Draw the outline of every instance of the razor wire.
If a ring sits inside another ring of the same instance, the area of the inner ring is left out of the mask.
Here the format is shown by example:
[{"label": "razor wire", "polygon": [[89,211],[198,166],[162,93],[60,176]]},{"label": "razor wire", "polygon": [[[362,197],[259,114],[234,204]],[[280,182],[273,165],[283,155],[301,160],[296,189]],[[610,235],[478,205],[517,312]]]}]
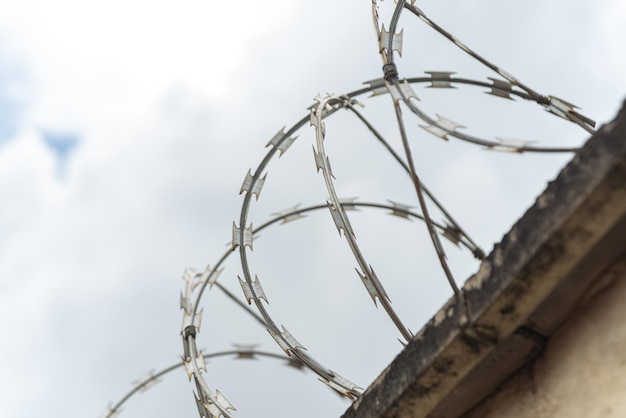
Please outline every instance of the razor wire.
[{"label": "razor wire", "polygon": [[[233,356],[237,359],[269,358],[287,361],[286,365],[296,369],[302,369],[305,365],[296,357],[258,350],[255,345],[233,344],[235,349],[205,354],[195,347],[195,334],[190,342],[186,340],[184,330],[191,331],[188,324],[195,323],[195,331],[199,332],[201,323],[202,311],[197,309],[204,292],[215,286],[227,297],[242,308],[263,327],[267,327],[264,319],[251,309],[234,294],[218,281],[224,269],[223,264],[234,253],[230,248],[217,261],[212,268],[209,264],[201,273],[189,268],[182,276],[186,284],[180,298],[180,305],[184,312],[183,328],[184,354],[180,362],[159,371],[150,371],[132,383],[132,388],[116,402],[109,404],[100,418],[116,418],[121,414],[123,405],[133,397],[146,391],[161,382],[161,378],[177,369],[184,368],[189,379],[194,378],[198,392],[202,393],[204,385],[200,385],[201,372],[206,372],[206,360],[211,358]],[[361,202],[354,199],[342,200],[342,205],[345,210],[372,209],[383,210],[395,217],[409,221],[414,219],[424,221],[423,216],[412,210],[410,206],[391,201],[387,203]],[[268,227],[287,224],[306,218],[310,212],[323,211],[329,209],[327,204],[314,205],[301,208],[299,204],[294,207],[283,211],[274,213],[272,218],[253,230],[253,239]],[[483,258],[483,251],[451,225],[434,222],[436,227],[441,235],[454,244],[465,248],[478,258]],[[203,412],[202,400],[212,399],[206,393],[196,399],[197,407]],[[214,403],[226,398],[216,391]]]},{"label": "razor wire", "polygon": [[[134,396],[145,392],[156,385],[161,382],[161,378],[170,373],[178,369],[185,368],[186,363],[182,361],[158,371],[151,370],[132,383],[133,387],[118,401],[107,406],[104,412],[102,413],[101,418],[117,418],[123,411],[123,406]],[[222,357],[233,356],[235,360],[263,358],[267,358],[284,361],[286,366],[296,369],[302,369],[302,364],[296,359],[287,356],[260,350],[258,350],[256,345],[242,345],[234,344],[235,349],[211,353],[203,355],[203,360]],[[185,370],[189,373],[188,369]]]},{"label": "razor wire", "polygon": [[[201,272],[190,270],[183,275],[185,286],[180,298],[180,306],[183,311],[181,333],[183,345],[182,362],[141,380],[122,400],[107,409],[107,418],[117,415],[128,398],[158,382],[158,378],[179,367],[185,367],[189,381],[193,379],[195,388],[194,395],[199,415],[206,418],[233,417],[234,407],[218,389],[212,390],[205,376],[210,376],[204,360],[211,356],[237,355],[239,359],[256,356],[277,358],[288,361],[290,365],[307,368],[329,387],[347,398],[354,400],[362,394],[362,388],[314,359],[292,333],[271,315],[268,308],[269,298],[248,257],[259,232],[273,225],[289,223],[304,218],[309,212],[327,210],[340,236],[345,239],[356,264],[356,273],[376,307],[381,306],[403,339],[403,343],[409,343],[414,335],[391,306],[391,300],[384,286],[357,240],[348,212],[357,208],[382,209],[399,218],[420,220],[424,223],[444,275],[454,294],[460,328],[472,327],[472,312],[449,266],[441,237],[468,250],[476,259],[483,260],[484,252],[422,181],[414,160],[404,110],[421,120],[419,127],[430,134],[446,141],[455,139],[479,146],[487,150],[520,153],[552,153],[577,152],[577,147],[534,146],[532,141],[513,140],[497,137],[493,140],[460,131],[466,127],[441,114],[430,115],[417,105],[419,98],[412,86],[419,85],[437,89],[449,89],[466,86],[482,89],[498,100],[519,100],[536,103],[552,114],[575,124],[591,134],[596,123],[577,111],[573,104],[554,96],[541,94],[471,49],[432,20],[411,1],[397,0],[387,27],[381,21],[378,0],[371,0],[371,8],[378,49],[383,64],[381,78],[364,82],[364,87],[342,95],[316,96],[306,115],[289,128],[283,127],[267,143],[268,150],[254,171],[248,170],[240,190],[243,200],[238,220],[233,222],[230,247],[212,267],[208,266]],[[325,120],[344,110],[368,130],[375,141],[382,145],[388,157],[397,162],[408,176],[417,199],[418,213],[410,205],[394,202],[360,202],[354,199],[340,199],[335,186],[336,181],[331,165],[331,153],[326,150],[327,133]],[[314,131],[313,158],[317,173],[321,173],[328,195],[326,203],[301,208],[297,205],[290,209],[272,214],[272,218],[254,229],[250,219],[254,202],[259,200],[272,161],[283,156],[299,137],[298,133],[308,124]],[[284,354],[264,352],[248,347],[206,355],[197,346],[203,311],[200,306],[206,291],[215,287],[248,313],[260,326],[264,327]],[[495,73],[488,81],[462,77],[451,71],[424,71],[425,76],[401,77],[399,65],[404,43],[400,21],[405,11],[443,36],[468,55]],[[390,95],[404,155],[394,149],[391,143],[359,109],[365,105],[357,98],[369,93],[369,97]],[[243,300],[218,282],[224,261],[233,253],[238,253],[242,273],[237,279],[242,290]],[[445,220],[439,222],[432,219],[430,211],[434,206]]]}]

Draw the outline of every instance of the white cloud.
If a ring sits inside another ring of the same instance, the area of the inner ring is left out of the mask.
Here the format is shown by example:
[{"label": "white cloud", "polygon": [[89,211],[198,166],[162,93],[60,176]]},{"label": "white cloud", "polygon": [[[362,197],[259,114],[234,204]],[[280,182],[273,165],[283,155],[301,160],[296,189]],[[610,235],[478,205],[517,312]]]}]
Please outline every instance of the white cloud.
[{"label": "white cloud", "polygon": [[246,45],[256,37],[277,30],[294,11],[289,1],[272,1],[272,13],[266,13],[268,4],[264,2],[229,2],[216,5],[204,1],[190,0],[175,3],[163,1],[116,1],[97,4],[71,0],[53,2],[30,0],[7,6],[1,20],[9,41],[13,41],[29,68],[32,81],[37,87],[30,114],[36,124],[77,124],[128,123],[150,114],[168,86],[183,86],[211,99],[224,98],[232,81],[229,76],[241,63]]},{"label": "white cloud", "polygon": [[626,36],[626,4],[618,0],[606,0],[598,10],[596,21],[601,42],[598,46],[604,60],[608,64],[602,66],[602,72],[611,77],[611,83],[620,87],[623,96],[623,91],[626,86],[623,75],[626,70],[626,58],[623,54],[619,53],[621,47],[623,46],[622,41]]},{"label": "white cloud", "polygon": [[[151,368],[170,364],[182,349],[177,335],[180,318],[176,308],[181,270],[188,266],[202,267],[222,255],[242,199],[237,194],[248,167],[256,168],[273,133],[308,113],[305,108],[317,93],[342,93],[359,88],[362,82],[381,74],[368,8],[363,2],[214,2],[187,0],[182,2],[114,1],[103,3],[25,0],[1,6],[0,29],[4,49],[25,66],[27,104],[20,134],[0,149],[0,324],[7,334],[19,336],[0,346],[0,391],[14,393],[17,386],[30,388],[0,402],[0,415],[18,417],[36,415],[66,406],[66,416],[95,415],[127,387],[121,385]],[[286,255],[254,266],[263,272],[276,313],[289,308],[290,296],[279,291],[280,279],[289,280],[292,291],[306,291],[302,272],[313,272],[326,283],[345,279],[335,293],[315,288],[292,315],[282,316],[298,337],[300,329],[336,368],[361,372],[359,360],[401,348],[394,342],[360,348],[360,357],[325,349],[332,346],[305,325],[311,314],[303,307],[319,304],[354,321],[365,317],[382,327],[386,324],[381,312],[372,310],[362,316],[352,311],[346,302],[363,297],[365,309],[373,307],[353,270],[337,278],[333,273],[346,263],[332,258],[349,250],[328,222],[315,220],[300,226],[287,225],[264,235],[254,253],[255,261],[279,247]],[[441,193],[464,218],[463,202],[474,199],[470,214],[483,214],[485,209],[507,211],[507,220],[522,212],[513,186],[525,176],[502,174],[515,157],[520,171],[531,168],[548,176],[563,161],[543,159],[464,151],[468,146],[425,136],[414,117],[408,118],[420,167],[433,191],[456,187],[463,181],[463,193]],[[549,35],[530,50],[511,50],[490,32],[492,17],[476,4],[468,26],[463,12],[448,19],[452,32],[471,35],[470,44],[497,61],[506,60],[510,72],[540,79],[550,87],[566,71],[570,80],[603,81],[606,67],[620,68],[618,44],[605,44],[606,52],[596,66],[570,66],[585,59],[575,45],[559,43],[567,67],[559,68],[560,59],[532,61],[553,54]],[[328,125],[328,144],[338,175],[338,187],[359,189],[366,197],[397,197],[414,203],[413,192],[400,187],[408,182],[381,178],[393,169],[365,130],[351,129],[351,119],[341,116]],[[271,167],[262,198],[253,205],[254,221],[314,195],[298,190],[305,185],[326,196],[312,159],[310,128],[306,127],[294,147]],[[406,250],[420,248],[419,257],[430,255],[427,238],[422,247],[420,226],[389,223],[397,233],[385,240],[369,236],[367,216],[354,215],[359,238],[378,263],[374,267],[394,279],[393,264],[381,259],[396,260]],[[232,314],[212,294],[202,338],[212,350],[232,336],[244,339]],[[44,128],[75,132],[81,139],[69,162],[65,179],[56,178],[56,160],[37,135]],[[426,273],[391,286],[394,302],[403,312],[414,313],[414,300],[424,297],[420,290],[443,297],[425,278],[441,276],[434,265]],[[615,89],[611,97],[595,96],[600,90],[575,86],[571,90],[578,104],[602,121],[611,117],[621,92]],[[601,20],[607,31],[601,39],[593,19],[576,16],[590,26],[577,27],[579,37],[591,40],[619,38],[618,13],[611,9]],[[538,3],[509,31],[501,24],[492,30],[522,44],[541,38],[533,25],[525,25],[542,6]],[[180,398],[168,405],[154,397],[148,406],[173,415],[192,402],[189,386],[182,385]],[[410,53],[417,42],[407,36],[404,67],[415,71],[434,70],[422,55]],[[497,111],[509,112],[496,103],[478,129],[499,131],[510,128]],[[459,109],[466,124],[482,117],[473,95],[464,95]],[[291,228],[297,232],[311,228],[302,252],[290,257],[293,241],[276,239],[277,234],[294,239]],[[343,346],[354,338],[340,327],[351,325],[325,317]],[[378,119],[388,97],[365,100],[367,113]],[[392,115],[376,123],[398,145]],[[539,20],[557,22],[546,34],[574,29],[548,14]],[[222,277],[237,292],[235,261]],[[447,17],[451,1],[426,6]],[[440,105],[424,92],[422,105],[431,113]],[[253,332],[269,350],[275,348],[262,330]],[[370,334],[361,323],[353,330],[364,339]],[[24,365],[14,360],[21,356],[41,359]],[[329,402],[329,415],[346,406]],[[487,200],[496,192],[499,209]],[[432,312],[430,308],[413,314],[422,318]],[[337,292],[358,288],[343,299]],[[569,9],[567,1],[548,10]],[[373,370],[362,370],[362,376],[373,376]],[[222,333],[209,338],[211,328]],[[382,159],[370,169],[362,166]],[[311,250],[321,258],[306,257]],[[311,408],[312,416],[325,415]],[[378,359],[377,367],[391,359]],[[506,14],[507,8],[490,12]],[[492,242],[480,242],[488,250]]]}]

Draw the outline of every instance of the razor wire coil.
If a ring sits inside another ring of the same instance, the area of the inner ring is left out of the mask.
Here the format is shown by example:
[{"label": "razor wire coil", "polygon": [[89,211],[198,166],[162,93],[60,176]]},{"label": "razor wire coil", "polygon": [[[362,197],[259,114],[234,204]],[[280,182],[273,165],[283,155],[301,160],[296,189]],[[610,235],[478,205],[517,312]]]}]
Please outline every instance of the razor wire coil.
[{"label": "razor wire coil", "polygon": [[[328,210],[333,224],[348,246],[357,266],[356,273],[375,305],[380,304],[406,344],[414,336],[393,308],[383,282],[378,276],[358,242],[347,211],[359,208],[386,210],[392,215],[405,219],[418,219],[424,223],[444,274],[454,294],[460,327],[472,327],[472,312],[448,264],[442,238],[469,251],[477,260],[483,260],[485,253],[422,181],[414,161],[404,110],[421,120],[419,127],[430,134],[444,140],[456,139],[491,150],[518,153],[550,153],[577,152],[577,147],[534,146],[532,142],[501,139],[492,140],[461,131],[463,125],[439,114],[432,116],[418,106],[419,98],[412,86],[421,85],[437,89],[448,89],[467,86],[483,89],[496,100],[520,100],[537,104],[549,112],[578,126],[590,133],[594,133],[594,122],[576,110],[576,106],[555,96],[541,94],[475,52],[431,19],[411,1],[396,0],[388,25],[381,22],[378,0],[371,0],[371,9],[378,49],[382,63],[381,77],[364,83],[364,87],[342,95],[316,96],[306,115],[290,127],[280,129],[267,143],[268,150],[254,171],[249,169],[240,188],[243,199],[238,219],[233,222],[230,247],[214,265],[200,272],[189,270],[183,276],[185,285],[180,297],[183,319],[181,329],[183,355],[180,363],[141,379],[120,401],[109,406],[104,416],[110,418],[118,415],[127,399],[158,382],[159,378],[177,368],[184,367],[189,380],[194,382],[194,396],[200,417],[206,418],[233,417],[235,408],[219,390],[211,390],[207,380],[206,357],[235,355],[239,358],[265,357],[286,360],[290,366],[307,368],[331,389],[352,400],[360,397],[364,389],[318,362],[287,328],[271,315],[268,308],[269,298],[248,257],[258,233],[268,227],[292,222],[303,218],[310,212]],[[346,112],[369,131],[372,137],[382,145],[388,156],[400,165],[411,181],[420,211],[411,210],[411,206],[391,201],[387,203],[341,199],[336,189],[330,153],[325,147],[327,139],[326,120],[341,111]],[[260,199],[272,161],[285,155],[307,124],[314,130],[313,157],[316,171],[321,174],[328,196],[328,201],[302,208],[298,205],[285,211],[277,212],[267,221],[255,228],[251,221],[254,203]],[[197,346],[203,311],[200,306],[203,298],[214,286],[243,309],[260,325],[266,328],[270,336],[284,354],[269,353],[247,346],[206,355]],[[402,29],[398,30],[404,12],[424,23],[447,39],[466,54],[496,74],[485,81],[462,77],[451,71],[424,71],[426,75],[403,77],[399,64],[404,42]],[[359,110],[364,104],[357,99],[366,94],[370,97],[387,95],[391,100],[404,155],[396,150],[370,119]],[[238,253],[241,271],[238,281],[244,298],[236,296],[218,281],[226,259],[233,253]],[[433,206],[440,212],[445,220],[438,222],[431,218],[430,210]]]}]

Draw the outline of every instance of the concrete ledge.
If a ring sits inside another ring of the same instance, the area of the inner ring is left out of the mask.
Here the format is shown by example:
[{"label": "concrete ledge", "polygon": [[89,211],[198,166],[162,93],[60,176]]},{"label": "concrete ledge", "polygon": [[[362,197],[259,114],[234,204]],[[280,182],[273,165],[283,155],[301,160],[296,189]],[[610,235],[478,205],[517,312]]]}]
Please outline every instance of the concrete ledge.
[{"label": "concrete ledge", "polygon": [[595,281],[608,266],[626,253],[626,124],[626,110],[622,109],[618,117],[594,135],[505,236],[463,288],[470,308],[473,325],[463,330],[459,325],[459,311],[454,300],[449,301],[405,348],[343,416],[347,418],[384,417],[458,417],[467,411],[542,350],[544,344],[576,307],[579,300],[593,288]]}]

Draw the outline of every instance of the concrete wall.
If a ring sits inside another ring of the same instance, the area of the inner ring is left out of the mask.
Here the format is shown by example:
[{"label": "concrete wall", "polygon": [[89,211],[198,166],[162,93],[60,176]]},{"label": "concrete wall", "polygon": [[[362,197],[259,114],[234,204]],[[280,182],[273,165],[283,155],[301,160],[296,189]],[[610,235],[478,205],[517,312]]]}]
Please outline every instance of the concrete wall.
[{"label": "concrete wall", "polygon": [[626,257],[615,261],[595,283],[595,287],[589,291],[581,306],[564,326],[549,341],[546,349],[536,361],[523,369],[502,386],[495,394],[484,400],[463,417],[468,418],[530,418],[554,417],[583,418],[608,417],[626,417]]}]

